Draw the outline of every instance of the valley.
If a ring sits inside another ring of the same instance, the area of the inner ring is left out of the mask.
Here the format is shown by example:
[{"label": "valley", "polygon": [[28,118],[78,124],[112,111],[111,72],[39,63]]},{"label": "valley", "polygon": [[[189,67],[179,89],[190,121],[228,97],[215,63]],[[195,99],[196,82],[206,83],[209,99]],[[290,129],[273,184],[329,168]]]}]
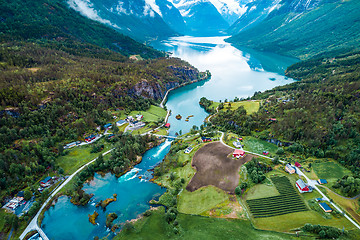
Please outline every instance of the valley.
[{"label": "valley", "polygon": [[110,0],[62,0],[20,1],[1,0],[0,5],[0,148],[0,239],[237,239],[241,236],[251,239],[360,239],[360,185],[359,58],[358,0]]}]

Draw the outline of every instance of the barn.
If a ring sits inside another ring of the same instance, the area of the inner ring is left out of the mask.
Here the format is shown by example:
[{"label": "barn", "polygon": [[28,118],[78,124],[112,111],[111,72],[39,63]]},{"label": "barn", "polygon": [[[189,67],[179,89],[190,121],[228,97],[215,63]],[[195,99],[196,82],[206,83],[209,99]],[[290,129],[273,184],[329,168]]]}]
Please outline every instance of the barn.
[{"label": "barn", "polygon": [[242,155],[243,157],[245,153],[244,150],[239,149],[235,149],[235,151],[233,153],[233,157],[238,158],[242,157]]},{"label": "barn", "polygon": [[328,212],[326,213],[332,212],[332,210],[330,206],[328,204],[324,203],[319,203],[319,205],[323,210],[324,212]]},{"label": "barn", "polygon": [[291,174],[295,173],[296,171],[294,167],[290,164],[288,164],[290,163],[286,164],[285,169],[285,171]]},{"label": "barn", "polygon": [[310,188],[306,183],[305,185],[305,182],[301,179],[300,179],[296,181],[296,185],[297,189],[301,192],[300,193],[308,192],[312,192],[311,186]]},{"label": "barn", "polygon": [[295,166],[299,168],[301,168],[301,167],[300,163],[296,162],[295,161]]},{"label": "barn", "polygon": [[321,184],[326,184],[327,182],[327,180],[325,179],[318,179],[318,183]]}]

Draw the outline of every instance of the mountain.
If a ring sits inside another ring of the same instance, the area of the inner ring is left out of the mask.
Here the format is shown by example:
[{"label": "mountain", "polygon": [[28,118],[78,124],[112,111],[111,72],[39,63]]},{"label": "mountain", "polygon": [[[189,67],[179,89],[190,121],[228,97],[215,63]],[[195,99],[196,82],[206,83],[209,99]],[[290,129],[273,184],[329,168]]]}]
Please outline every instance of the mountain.
[{"label": "mountain", "polygon": [[[79,12],[83,15],[91,19],[108,25],[118,31],[135,39],[142,41],[165,38],[176,35],[176,31],[169,27],[176,25],[176,21],[172,20],[180,17],[180,15],[172,5],[172,4],[164,0],[137,0],[124,0],[120,1],[116,0],[67,0],[68,5],[73,9]],[[168,20],[169,25],[165,23],[163,17]],[[168,16],[174,15],[174,18]]]},{"label": "mountain", "polygon": [[[357,10],[360,9],[360,2],[356,0],[341,1],[337,0],[282,0],[275,6],[271,12],[265,12],[266,18],[250,28],[246,28],[246,24],[242,25],[234,24],[241,27],[232,26],[232,30],[238,29],[239,33],[227,40],[238,46],[245,46],[263,51],[268,51],[305,59],[312,57],[319,54],[331,51],[344,52],[348,50],[359,46],[360,38],[360,15]],[[250,15],[249,9],[242,17]],[[261,2],[259,0],[252,3]],[[246,30],[241,30],[243,26]],[[256,21],[255,17],[252,21]],[[249,17],[248,22],[251,22]]]},{"label": "mountain", "polygon": [[217,9],[210,1],[206,0],[170,0],[173,4],[180,12],[186,24],[186,34],[196,36],[202,36],[217,35],[225,31],[229,26],[229,25],[220,14]]},{"label": "mountain", "polygon": [[257,0],[249,2],[245,6],[246,12],[242,14],[240,18],[232,25],[229,27],[228,32],[232,34],[236,34],[242,31],[257,25],[259,23],[266,19],[269,14],[275,9],[279,6],[279,2],[282,0]]},{"label": "mountain", "polygon": [[184,20],[180,12],[170,1],[166,0],[156,0],[156,3],[159,8],[159,11],[165,23],[169,25],[170,28],[183,35],[186,31],[186,25]]},{"label": "mountain", "polygon": [[253,0],[209,0],[216,8],[217,10],[227,22],[231,25],[236,21],[238,20],[241,15],[245,13],[247,8],[246,4]]},{"label": "mountain", "polygon": [[54,46],[74,52],[75,51],[80,54],[86,54],[87,52],[105,54],[105,50],[98,47],[107,48],[121,53],[126,56],[134,54],[139,54],[145,58],[163,56],[160,52],[144,45],[102,24],[84,17],[66,6],[64,2],[60,0],[43,0],[39,1],[23,0],[0,0],[0,41],[4,42],[25,40],[35,41]]}]

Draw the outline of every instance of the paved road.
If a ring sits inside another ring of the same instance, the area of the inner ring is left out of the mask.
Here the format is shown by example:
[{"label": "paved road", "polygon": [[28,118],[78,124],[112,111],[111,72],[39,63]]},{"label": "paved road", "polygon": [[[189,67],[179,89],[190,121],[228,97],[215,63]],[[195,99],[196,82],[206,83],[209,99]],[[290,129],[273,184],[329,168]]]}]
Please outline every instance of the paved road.
[{"label": "paved road", "polygon": [[295,167],[296,169],[296,173],[297,173],[301,176],[302,176],[306,179],[310,186],[316,190],[322,195],[324,200],[328,201],[335,209],[341,213],[343,213],[344,217],[345,217],[355,226],[359,229],[360,229],[360,225],[359,225],[350,217],[337,206],[332,202],[330,202],[330,201],[326,195],[321,191],[319,189],[315,183],[314,182],[314,181],[309,179],[299,168]]},{"label": "paved road", "polygon": [[349,198],[350,197],[345,197],[333,191],[327,187],[322,185],[319,185],[319,186],[324,188],[330,191],[334,194],[344,199],[350,200],[354,200],[360,197],[360,194],[357,195],[353,197]]},{"label": "paved road", "polygon": [[[36,229],[44,240],[48,240],[48,239],[45,234],[37,224],[39,215],[48,203],[64,186],[71,181],[73,177],[87,166],[94,162],[98,158],[96,158],[81,167],[66,179],[61,185],[57,187],[43,204],[40,209],[35,216],[31,221],[23,232],[20,237],[21,240],[24,239],[25,235],[29,232]],[[113,148],[102,154],[104,156],[111,152],[114,148]]]}]

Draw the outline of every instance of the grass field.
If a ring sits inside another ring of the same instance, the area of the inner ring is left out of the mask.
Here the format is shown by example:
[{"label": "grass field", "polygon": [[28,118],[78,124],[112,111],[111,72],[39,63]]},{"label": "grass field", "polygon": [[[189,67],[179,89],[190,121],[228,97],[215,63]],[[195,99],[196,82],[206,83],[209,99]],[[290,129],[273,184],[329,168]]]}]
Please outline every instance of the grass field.
[{"label": "grass field", "polygon": [[[247,114],[251,114],[258,111],[258,110],[260,106],[260,101],[242,101],[238,102],[231,102],[231,110],[234,110],[241,106],[245,106],[244,107],[247,112]],[[221,103],[217,102],[213,102],[213,103],[210,107],[210,108],[213,107],[216,109],[219,105]],[[229,106],[229,103],[224,103],[224,109],[222,110],[227,110]]]},{"label": "grass field", "polygon": [[278,147],[274,144],[268,142],[264,140],[259,139],[251,136],[246,136],[244,137],[243,138],[244,150],[256,153],[261,154],[264,152],[262,151],[267,151],[272,154],[275,154],[278,149]]},{"label": "grass field", "polygon": [[141,121],[148,122],[156,122],[161,119],[165,119],[167,113],[166,110],[158,106],[152,105],[151,105],[149,109],[146,111],[132,111],[130,114],[126,115],[124,111],[120,111],[120,112],[121,113],[117,114],[119,119],[124,119],[129,115],[134,117],[138,114],[143,115],[143,120]]},{"label": "grass field", "polygon": [[319,178],[330,179],[335,179],[335,181],[340,178],[341,178],[345,175],[352,175],[351,171],[347,169],[338,163],[334,161],[317,161],[311,164],[314,171]]},{"label": "grass field", "polygon": [[258,184],[257,184],[248,191],[246,197],[247,200],[270,197],[279,195],[279,193],[274,185]]},{"label": "grass field", "polygon": [[[101,153],[91,153],[92,145],[95,144],[94,142],[93,144],[85,145],[77,147],[70,149],[68,154],[64,156],[62,156],[57,159],[57,163],[60,167],[64,169],[64,173],[66,174],[70,174],[77,170],[80,167],[98,156]],[[97,141],[103,141],[104,145],[105,145],[104,150],[101,152],[104,152],[110,149],[110,144],[106,143],[105,143],[102,139]]]},{"label": "grass field", "polygon": [[304,203],[304,202],[291,183],[287,177],[283,176],[284,177],[272,177],[271,179],[280,195],[276,196],[266,197],[255,199],[247,200],[246,202],[249,207],[251,213],[254,218],[259,218],[270,217],[292,213],[297,212],[307,211],[308,210]]},{"label": "grass field", "polygon": [[348,220],[343,217],[339,218],[327,219],[317,212],[313,211],[307,211],[303,212],[298,212],[292,213],[285,215],[281,215],[272,217],[262,218],[256,218],[253,222],[255,226],[260,229],[277,231],[282,232],[294,232],[294,230],[299,228],[303,226],[307,223],[313,224],[317,224],[336,227],[341,228],[344,226],[346,230],[355,229],[355,227]]},{"label": "grass field", "polygon": [[162,135],[168,135],[168,129],[163,127],[161,128],[159,128],[156,132],[152,132],[155,134]]},{"label": "grass field", "polygon": [[181,229],[180,234],[175,235],[173,232],[173,227],[168,225],[165,221],[164,214],[164,209],[159,209],[161,210],[154,211],[150,217],[146,217],[140,220],[135,223],[135,230],[128,232],[122,232],[115,237],[114,240],[123,239],[150,239],[149,236],[153,239],[161,240],[174,239],[200,239],[213,240],[224,239],[228,240],[243,239],[251,240],[266,239],[272,240],[289,239],[296,239],[292,235],[267,231],[262,231],[254,229],[249,221],[245,220],[233,220],[229,219],[213,218],[183,214],[179,214],[177,218]]},{"label": "grass field", "polygon": [[229,199],[228,194],[222,190],[217,188],[213,186],[206,186],[208,187],[203,187],[193,192],[190,192],[184,189],[181,193],[178,199],[178,210],[183,213],[190,214],[200,214],[213,208],[217,205]]}]

